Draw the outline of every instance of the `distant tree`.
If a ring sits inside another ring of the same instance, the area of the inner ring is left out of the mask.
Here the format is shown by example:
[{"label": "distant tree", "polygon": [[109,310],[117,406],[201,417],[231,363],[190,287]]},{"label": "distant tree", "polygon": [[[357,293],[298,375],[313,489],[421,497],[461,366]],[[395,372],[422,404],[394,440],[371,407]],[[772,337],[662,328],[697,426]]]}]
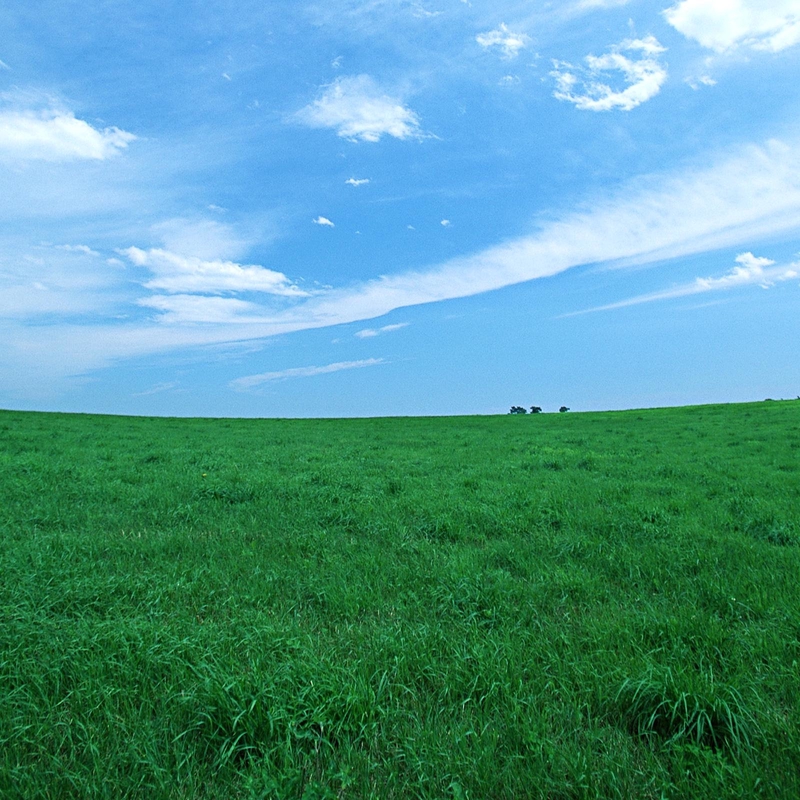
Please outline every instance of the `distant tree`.
[{"label": "distant tree", "polygon": [[542,413],[542,408],[538,406],[531,406],[530,411],[531,414]]},{"label": "distant tree", "polygon": [[559,412],[562,413],[568,412],[570,410],[569,408],[565,406],[561,406],[559,409]]},{"label": "distant tree", "polygon": [[511,414],[526,414],[527,412],[525,408],[520,406],[512,406],[509,412]]}]

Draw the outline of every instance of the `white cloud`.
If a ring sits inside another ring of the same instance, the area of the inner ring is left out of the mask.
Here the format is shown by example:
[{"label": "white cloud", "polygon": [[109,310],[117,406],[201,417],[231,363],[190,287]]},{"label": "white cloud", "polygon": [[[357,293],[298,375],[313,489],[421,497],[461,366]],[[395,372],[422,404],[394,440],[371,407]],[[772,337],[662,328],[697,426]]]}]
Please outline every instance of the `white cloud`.
[{"label": "white cloud", "polygon": [[134,397],[140,397],[149,396],[165,392],[177,388],[180,384],[176,381],[171,382],[165,382],[157,384],[147,390],[133,394]]},{"label": "white cloud", "polygon": [[671,25],[688,38],[694,39],[706,48],[721,52],[740,47],[776,52],[783,50],[800,42],[800,10],[797,0],[683,0],[664,12],[664,16]]},{"label": "white cloud", "polygon": [[451,221],[448,219],[442,219],[440,223],[440,225],[444,227],[448,227],[451,225]]},{"label": "white cloud", "polygon": [[0,60],[0,69],[10,70],[11,69],[4,61]]},{"label": "white cloud", "polygon": [[699,90],[703,86],[709,87],[717,85],[717,81],[708,75],[702,75],[696,78],[687,78],[686,83],[695,91]]},{"label": "white cloud", "polygon": [[501,23],[497,29],[479,34],[475,38],[476,42],[482,47],[487,50],[493,48],[500,50],[504,59],[513,59],[529,44],[531,40],[529,36],[523,33],[514,33],[510,31],[506,25]]},{"label": "white cloud", "polygon": [[83,253],[83,254],[97,257],[101,254],[86,245],[72,245],[67,244],[63,245],[57,245],[56,248],[68,252]]},{"label": "white cloud", "polygon": [[193,256],[187,256],[158,248],[143,250],[134,246],[121,251],[136,266],[146,267],[155,277],[143,284],[148,289],[179,293],[261,292],[280,296],[301,297],[308,294],[290,281],[284,274],[256,265],[241,265],[235,262],[216,259],[206,260]]},{"label": "white cloud", "polygon": [[175,218],[154,225],[151,230],[162,242],[165,250],[172,252],[207,260],[220,259],[234,259],[249,249],[250,240],[238,232],[231,226],[214,220]]},{"label": "white cloud", "polygon": [[388,325],[375,329],[365,329],[358,331],[354,334],[357,338],[372,338],[407,327],[411,323],[397,323]]},{"label": "white cloud", "polygon": [[602,9],[622,6],[628,4],[631,0],[580,0],[577,6],[581,9]]},{"label": "white cloud", "polygon": [[2,236],[0,240],[0,319],[34,319],[43,315],[53,318],[68,318],[78,314],[88,314],[94,317],[102,317],[124,306],[130,300],[130,294],[117,273],[98,260],[97,253],[84,245],[42,246],[30,249]]},{"label": "white cloud", "polygon": [[178,324],[193,323],[207,325],[253,324],[267,320],[261,308],[256,304],[234,298],[204,296],[185,294],[176,295],[158,295],[138,300],[137,304],[160,312],[159,320],[160,324]]},{"label": "white cloud", "polygon": [[[617,109],[629,111],[657,95],[667,78],[667,71],[659,57],[665,50],[653,36],[648,36],[643,39],[627,40],[613,47],[610,52],[598,57],[590,55],[585,58],[586,68],[579,69],[565,62],[554,61],[554,70],[549,74],[556,79],[555,98],[573,103],[581,110],[602,111]],[[621,72],[627,86],[623,89],[616,89],[601,80],[605,72]],[[630,57],[624,53],[634,54],[638,57]]]},{"label": "white cloud", "polygon": [[769,259],[755,256],[750,252],[745,252],[736,257],[737,266],[722,276],[698,278],[691,282],[660,291],[641,295],[614,303],[563,315],[567,317],[599,311],[613,310],[656,301],[660,301],[751,285],[757,285],[767,289],[775,283],[793,279],[799,277],[800,263],[772,268],[775,262]]},{"label": "white cloud", "polygon": [[83,120],[77,119],[73,114],[66,111],[30,111],[6,110],[0,112],[0,159],[27,161],[38,160],[55,162],[77,160],[105,160],[115,155],[136,139],[135,135],[113,127],[98,130]]},{"label": "white cloud", "polygon": [[346,184],[355,187],[365,185],[370,183],[370,179],[366,178],[362,179],[358,179],[351,177],[345,181]]},{"label": "white cloud", "polygon": [[326,87],[319,98],[296,114],[295,118],[303,124],[313,128],[334,128],[340,137],[355,141],[378,142],[384,134],[400,139],[417,138],[421,136],[418,117],[414,112],[404,106],[400,100],[385,94],[369,75],[342,77]]},{"label": "white cloud", "polygon": [[329,227],[333,228],[335,225],[332,221],[327,218],[323,216],[319,216],[311,221],[312,223],[317,225]]},{"label": "white cloud", "polygon": [[[422,269],[377,277],[363,283],[337,289],[323,288],[279,311],[254,304],[216,307],[224,322],[217,324],[172,325],[148,321],[102,322],[94,325],[55,323],[45,326],[14,324],[0,312],[0,380],[15,385],[41,386],[67,377],[103,367],[125,358],[215,343],[254,340],[291,332],[371,320],[401,308],[474,295],[531,280],[549,277],[580,265],[603,264],[620,268],[728,248],[752,248],[757,241],[800,231],[800,141],[788,144],[772,141],[762,146],[751,146],[707,160],[706,167],[639,178],[574,210],[557,215],[526,236]],[[167,306],[162,298],[161,309],[187,317],[189,307]],[[97,291],[83,291],[79,299],[97,301]],[[49,296],[49,292],[29,289],[27,296]],[[7,302],[6,290],[0,290],[0,306]],[[86,256],[63,253],[62,258],[78,259]],[[37,272],[35,280],[48,284]]]},{"label": "white cloud", "polygon": [[265,383],[300,377],[313,377],[318,375],[334,373],[345,370],[357,369],[379,365],[386,363],[384,359],[371,358],[362,360],[332,363],[324,366],[312,366],[296,368],[241,377],[230,382],[230,387],[240,391],[254,388]]},{"label": "white cloud", "polygon": [[443,11],[431,11],[424,8],[419,1],[412,4],[412,15],[417,18],[434,18],[442,15]]}]

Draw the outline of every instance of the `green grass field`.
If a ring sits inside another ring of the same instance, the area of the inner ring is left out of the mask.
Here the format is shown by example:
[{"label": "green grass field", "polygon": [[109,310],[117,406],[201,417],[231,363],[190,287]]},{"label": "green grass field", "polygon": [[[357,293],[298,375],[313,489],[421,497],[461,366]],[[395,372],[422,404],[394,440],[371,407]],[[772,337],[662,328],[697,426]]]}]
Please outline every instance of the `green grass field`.
[{"label": "green grass field", "polygon": [[458,418],[346,420],[178,420],[0,412],[0,795],[4,798],[547,798],[800,798],[800,401],[610,413]]}]

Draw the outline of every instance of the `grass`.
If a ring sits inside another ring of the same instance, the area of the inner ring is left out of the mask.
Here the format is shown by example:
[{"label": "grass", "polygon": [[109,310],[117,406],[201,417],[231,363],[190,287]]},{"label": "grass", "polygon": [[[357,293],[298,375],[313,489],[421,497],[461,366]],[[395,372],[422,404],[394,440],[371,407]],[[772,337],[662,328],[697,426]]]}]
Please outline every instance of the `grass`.
[{"label": "grass", "polygon": [[178,420],[0,412],[0,796],[7,798],[543,798],[797,798],[800,792],[800,403],[795,401],[631,412],[444,419],[312,420]]}]

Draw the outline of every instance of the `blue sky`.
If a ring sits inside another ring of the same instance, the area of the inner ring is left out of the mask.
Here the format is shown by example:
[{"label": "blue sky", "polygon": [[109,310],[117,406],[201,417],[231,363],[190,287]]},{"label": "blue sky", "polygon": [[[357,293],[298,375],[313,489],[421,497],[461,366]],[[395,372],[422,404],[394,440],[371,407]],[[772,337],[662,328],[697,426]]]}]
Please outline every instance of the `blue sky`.
[{"label": "blue sky", "polygon": [[800,392],[800,13],[797,0],[564,0],[560,2],[453,0],[279,0],[198,2],[10,0],[0,10],[0,408],[201,416],[335,416],[502,413],[513,404],[584,410],[796,397]]}]

